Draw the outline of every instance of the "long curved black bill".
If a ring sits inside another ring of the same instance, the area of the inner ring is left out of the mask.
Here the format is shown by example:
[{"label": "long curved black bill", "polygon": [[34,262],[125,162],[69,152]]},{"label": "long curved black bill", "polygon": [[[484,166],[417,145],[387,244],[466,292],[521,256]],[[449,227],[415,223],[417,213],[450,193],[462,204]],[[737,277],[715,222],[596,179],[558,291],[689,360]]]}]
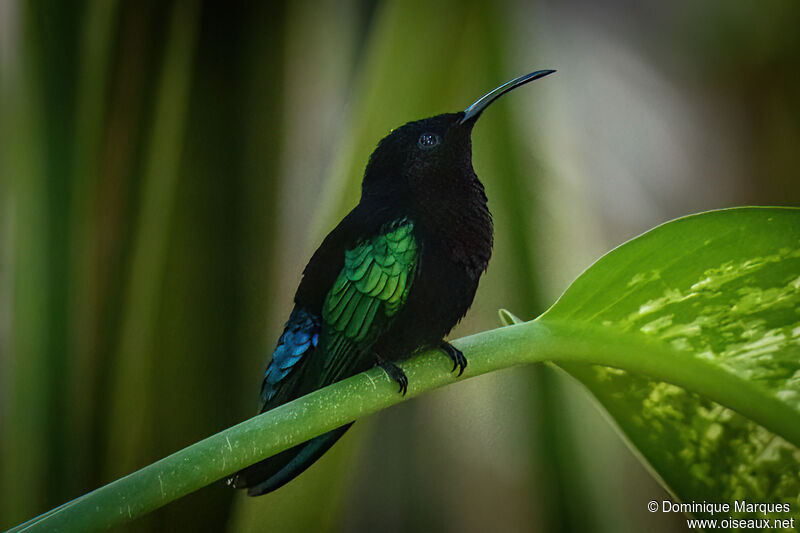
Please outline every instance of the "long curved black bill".
[{"label": "long curved black bill", "polygon": [[483,96],[464,111],[464,115],[459,124],[463,124],[469,121],[475,121],[482,112],[493,102],[501,96],[514,89],[532,81],[539,79],[555,72],[555,70],[542,70],[527,74],[511,80],[504,84],[496,88]]}]

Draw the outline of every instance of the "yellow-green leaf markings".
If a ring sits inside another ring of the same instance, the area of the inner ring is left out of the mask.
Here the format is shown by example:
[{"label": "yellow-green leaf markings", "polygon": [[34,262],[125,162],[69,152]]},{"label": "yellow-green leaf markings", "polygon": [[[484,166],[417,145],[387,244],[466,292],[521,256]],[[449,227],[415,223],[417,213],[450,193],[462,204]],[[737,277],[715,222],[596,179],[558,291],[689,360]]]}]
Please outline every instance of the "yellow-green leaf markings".
[{"label": "yellow-green leaf markings", "polygon": [[[648,345],[670,350],[698,360],[692,371],[704,390],[724,387],[731,395],[730,382],[763,406],[780,405],[780,412],[767,407],[749,418],[689,388],[683,388],[623,369],[570,363],[559,363],[591,391],[677,499],[686,502],[718,502],[731,504],[731,516],[756,516],[800,519],[800,451],[795,435],[782,434],[774,428],[800,425],[800,210],[783,208],[739,208],[699,214],[669,222],[613,250],[580,276],[556,304],[536,321],[544,323],[577,325],[606,334],[643,341],[638,358],[659,357]],[[737,513],[734,501],[789,503],[791,513]],[[719,376],[727,377],[725,386],[720,384]]]}]

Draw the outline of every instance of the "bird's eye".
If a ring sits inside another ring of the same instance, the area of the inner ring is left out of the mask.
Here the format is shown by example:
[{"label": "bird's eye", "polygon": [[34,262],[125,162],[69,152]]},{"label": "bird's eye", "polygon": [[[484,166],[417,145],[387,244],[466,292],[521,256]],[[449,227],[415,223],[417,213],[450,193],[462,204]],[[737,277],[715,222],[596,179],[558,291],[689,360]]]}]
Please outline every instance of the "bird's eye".
[{"label": "bird's eye", "polygon": [[440,143],[440,139],[438,135],[433,133],[424,133],[419,137],[418,144],[420,148],[424,149],[428,149],[432,148],[436,146]]}]

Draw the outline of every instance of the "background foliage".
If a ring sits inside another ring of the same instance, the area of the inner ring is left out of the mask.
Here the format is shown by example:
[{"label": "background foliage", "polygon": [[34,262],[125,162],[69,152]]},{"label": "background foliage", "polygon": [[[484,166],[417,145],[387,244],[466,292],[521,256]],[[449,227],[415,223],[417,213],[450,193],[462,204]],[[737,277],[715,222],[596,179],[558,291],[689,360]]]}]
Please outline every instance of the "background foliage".
[{"label": "background foliage", "polygon": [[[797,4],[789,1],[760,6],[744,2],[663,3],[503,2],[275,2],[253,5],[206,2],[58,2],[6,0],[0,4],[0,523],[4,529],[253,414],[263,365],[287,313],[301,268],[327,228],[354,203],[365,159],[381,136],[404,121],[462,108],[500,82],[538,68],[558,68],[559,74],[509,95],[482,118],[474,136],[475,168],[486,184],[498,231],[495,256],[470,314],[454,335],[495,327],[498,306],[529,319],[543,310],[583,268],[607,249],[666,219],[695,211],[746,203],[800,205],[797,147],[800,143],[800,82],[793,64],[800,48]],[[492,374],[403,404],[359,424],[327,457],[299,480],[270,497],[246,500],[218,483],[125,528],[129,530],[393,530],[676,531],[684,527],[680,518],[646,512],[646,501],[666,497],[574,383],[545,367]]]}]

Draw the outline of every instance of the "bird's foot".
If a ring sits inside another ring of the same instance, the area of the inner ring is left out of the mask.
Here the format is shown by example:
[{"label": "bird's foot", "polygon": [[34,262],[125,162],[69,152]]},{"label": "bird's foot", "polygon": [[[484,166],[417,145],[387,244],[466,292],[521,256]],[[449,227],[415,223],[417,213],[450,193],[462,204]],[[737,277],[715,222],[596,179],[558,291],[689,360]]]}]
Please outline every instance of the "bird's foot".
[{"label": "bird's foot", "polygon": [[452,373],[458,368],[459,370],[458,377],[460,377],[467,365],[467,360],[462,352],[447,341],[441,341],[439,348],[443,350],[448,357],[453,361],[454,365],[451,371]]},{"label": "bird's foot", "polygon": [[399,384],[399,392],[404,396],[406,395],[408,387],[408,379],[403,370],[392,362],[384,359],[376,354],[376,359],[377,365],[381,367],[391,379]]}]

